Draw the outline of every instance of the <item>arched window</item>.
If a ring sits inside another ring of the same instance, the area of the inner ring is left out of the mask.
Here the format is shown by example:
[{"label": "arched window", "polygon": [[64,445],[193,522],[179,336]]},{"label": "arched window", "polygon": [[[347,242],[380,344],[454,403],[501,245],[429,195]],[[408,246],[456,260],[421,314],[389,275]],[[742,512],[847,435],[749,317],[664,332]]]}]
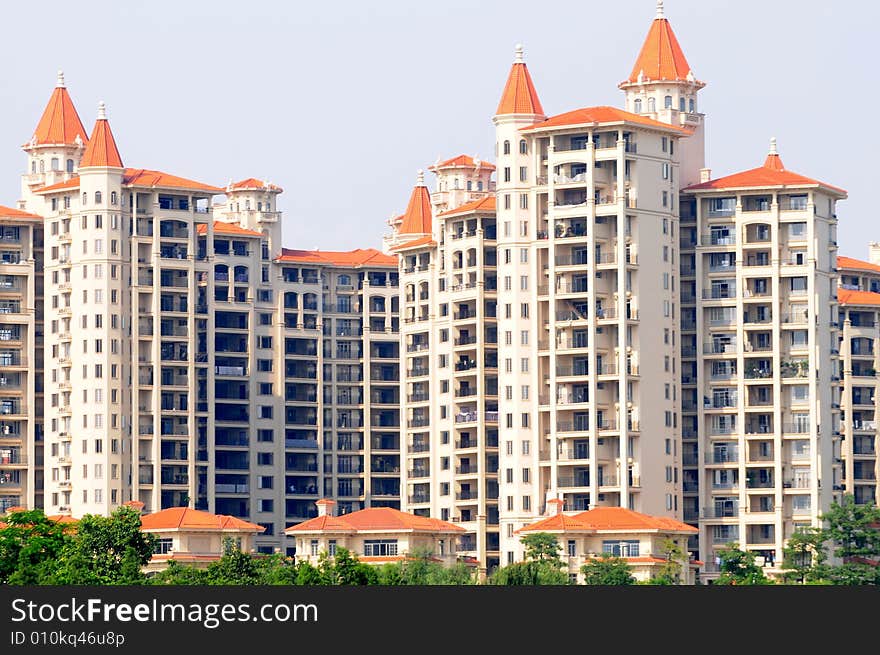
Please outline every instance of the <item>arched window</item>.
[{"label": "arched window", "polygon": [[40,173],[44,173],[45,171],[45,164],[43,160],[40,160],[39,163],[39,169]]},{"label": "arched window", "polygon": [[51,170],[54,171],[59,171],[60,169],[60,162],[58,158],[54,156],[51,160]]},{"label": "arched window", "polygon": [[695,110],[695,102],[693,98],[689,98],[689,112],[694,114]]},{"label": "arched window", "polygon": [[118,202],[118,198],[117,193],[116,191],[112,191],[110,197],[111,206],[112,205],[116,205]]},{"label": "arched window", "polygon": [[31,163],[31,172],[32,174],[36,174],[37,170],[37,164],[36,160],[32,160]]},{"label": "arched window", "polygon": [[521,140],[519,146],[519,150],[520,154],[527,154],[528,150],[528,145],[525,139]]},{"label": "arched window", "polygon": [[638,114],[642,112],[642,100],[640,99],[636,99],[634,101],[633,108],[633,112]]},{"label": "arched window", "polygon": [[667,95],[664,99],[664,108],[668,108],[666,109],[672,108],[673,104],[672,103],[672,97],[671,95]]},{"label": "arched window", "polygon": [[95,197],[95,204],[100,205],[102,202],[102,192],[100,191],[96,191],[94,195]]},{"label": "arched window", "polygon": [[69,173],[73,173],[74,171],[74,160],[69,158],[66,162],[66,172]]},{"label": "arched window", "polygon": [[683,113],[686,109],[686,100],[684,97],[680,97],[679,102],[679,110]]},{"label": "arched window", "polygon": [[510,154],[510,142],[509,140],[505,140],[503,144],[503,154],[507,155]]},{"label": "arched window", "polygon": [[337,283],[340,285],[351,285],[351,280],[350,276],[345,274],[342,274],[338,276]]},{"label": "arched window", "polygon": [[656,102],[655,98],[652,97],[647,99],[647,112],[650,113],[654,113],[656,110]]},{"label": "arched window", "polygon": [[460,188],[459,180],[458,178],[454,178],[454,183],[453,188],[457,190],[458,189]]},{"label": "arched window", "polygon": [[87,193],[84,192],[82,195],[82,202],[83,206],[87,205]]}]

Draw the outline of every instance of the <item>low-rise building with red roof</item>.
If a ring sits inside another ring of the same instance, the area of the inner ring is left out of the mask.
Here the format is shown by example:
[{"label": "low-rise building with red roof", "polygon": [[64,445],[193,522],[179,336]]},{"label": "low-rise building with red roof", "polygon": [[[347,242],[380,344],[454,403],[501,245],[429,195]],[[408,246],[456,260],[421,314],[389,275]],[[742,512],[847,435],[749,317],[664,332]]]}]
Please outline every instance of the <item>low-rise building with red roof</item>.
[{"label": "low-rise building with red roof", "polygon": [[679,562],[680,584],[693,586],[700,563],[688,553],[688,539],[699,532],[696,528],[672,518],[648,515],[619,507],[599,507],[579,513],[565,513],[563,501],[556,499],[547,502],[550,516],[529,524],[516,531],[520,537],[537,533],[553,534],[562,548],[561,556],[572,581],[583,583],[582,565],[598,557],[615,556],[624,559],[631,567],[633,576],[640,581],[651,580],[669,561],[669,544],[673,545],[681,554]]},{"label": "low-rise building with red roof", "polygon": [[141,516],[141,531],[155,535],[156,543],[153,556],[145,568],[148,573],[165,569],[170,561],[202,568],[219,559],[224,552],[224,542],[230,538],[242,552],[251,552],[254,547],[254,537],[265,531],[264,527],[232,516],[215,514],[186,507],[174,507]]},{"label": "low-rise building with red roof", "polygon": [[[403,560],[410,556],[428,554],[436,561],[449,565],[461,560],[458,549],[458,538],[466,531],[459,526],[449,522],[404,512],[388,507],[372,507],[346,514],[336,515],[335,510],[336,502],[330,499],[323,499],[317,502],[318,516],[287,528],[284,533],[295,540],[296,560],[316,564],[322,552],[333,556],[338,548],[346,548],[365,563],[378,564]],[[467,563],[476,564],[468,558]]]}]

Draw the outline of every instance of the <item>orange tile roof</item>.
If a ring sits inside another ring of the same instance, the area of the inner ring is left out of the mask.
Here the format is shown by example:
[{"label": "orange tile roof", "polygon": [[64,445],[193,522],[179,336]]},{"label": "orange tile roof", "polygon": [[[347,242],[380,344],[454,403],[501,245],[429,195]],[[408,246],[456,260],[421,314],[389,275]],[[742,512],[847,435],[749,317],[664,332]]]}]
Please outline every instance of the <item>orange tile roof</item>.
[{"label": "orange tile roof", "polygon": [[874,272],[880,272],[880,266],[869,262],[844,256],[837,256],[837,268],[845,270],[853,269],[854,270],[866,270]]},{"label": "orange tile roof", "polygon": [[470,213],[496,213],[496,198],[494,194],[477,200],[466,203],[454,209],[439,214],[438,216],[446,217]]},{"label": "orange tile roof", "polygon": [[545,120],[523,128],[521,131],[530,131],[548,128],[570,127],[580,125],[593,125],[611,123],[632,123],[640,125],[688,135],[692,134],[687,130],[614,107],[606,106],[599,106],[578,109],[550,117]]},{"label": "orange tile roof", "polygon": [[480,168],[490,170],[494,170],[497,168],[492,163],[476,159],[468,155],[463,154],[453,158],[442,161],[428,167],[429,172],[449,168]]},{"label": "orange tile roof", "polygon": [[641,50],[628,79],[622,85],[638,82],[641,74],[642,80],[655,81],[659,80],[688,81],[689,73],[693,79],[690,67],[668,20],[664,17],[658,16],[652,23]]},{"label": "orange tile roof", "polygon": [[232,190],[268,190],[274,192],[283,192],[282,188],[278,186],[256,178],[249,178],[230,184],[228,188]]},{"label": "orange tile roof", "polygon": [[697,533],[697,529],[680,521],[667,517],[657,517],[644,514],[620,507],[599,507],[574,515],[557,514],[521,528],[522,532],[577,530],[608,531],[657,530],[674,532]]},{"label": "orange tile roof", "polygon": [[42,221],[43,217],[13,208],[0,205],[0,219],[25,220],[33,220]]},{"label": "orange tile roof", "polygon": [[123,168],[121,157],[108,121],[103,115],[103,103],[99,109],[99,117],[95,124],[88,144],[79,165],[79,169],[90,167],[110,167]]},{"label": "orange tile roof", "polygon": [[845,196],[847,192],[843,189],[790,171],[785,168],[778,154],[772,151],[766,158],[764,164],[760,167],[748,170],[687,187],[682,191],[706,191],[743,188],[791,187],[820,186]]},{"label": "orange tile roof", "polygon": [[88,141],[88,136],[63,81],[63,77],[59,73],[59,82],[52,94],[35,130],[30,143],[36,145],[60,144],[69,145],[76,145],[78,136],[84,146]]},{"label": "orange tile roof", "polygon": [[281,262],[320,264],[354,268],[365,266],[396,267],[398,262],[396,257],[387,255],[375,249],[357,249],[350,251],[326,251],[316,250],[312,251],[289,249],[283,248],[281,255],[274,261]]},{"label": "orange tile roof", "polygon": [[872,306],[880,306],[880,293],[876,293],[867,291],[854,290],[838,288],[837,293],[838,302],[845,305]]},{"label": "orange tile roof", "polygon": [[519,114],[534,115],[544,115],[544,111],[526,64],[522,60],[522,49],[518,45],[516,59],[512,66],[495,115]]},{"label": "orange tile roof", "polygon": [[415,239],[411,241],[393,246],[390,250],[398,251],[420,247],[437,245],[430,234],[423,237]]},{"label": "orange tile roof", "polygon": [[[225,234],[255,237],[260,237],[263,235],[259,232],[243,228],[236,224],[220,221],[214,221],[213,226],[215,234]],[[207,234],[208,228],[207,224],[202,223],[197,225],[196,230],[198,234],[203,235]]]},{"label": "orange tile roof", "polygon": [[153,188],[166,188],[205,191],[214,194],[224,193],[224,190],[218,187],[194,181],[154,170],[125,168],[123,183],[127,186]]},{"label": "orange tile roof", "polygon": [[324,531],[343,531],[356,533],[362,531],[375,532],[388,531],[462,533],[464,529],[451,523],[437,519],[419,516],[388,507],[378,507],[365,509],[339,516],[320,516],[290,527],[284,531],[289,534]]},{"label": "orange tile roof", "polygon": [[220,515],[185,507],[175,507],[141,516],[141,531],[168,530],[229,531],[263,532],[265,528],[232,516]]},{"label": "orange tile roof", "polygon": [[412,193],[399,230],[398,234],[430,234],[432,230],[432,211],[429,194],[427,188],[424,184],[420,183],[415,186]]},{"label": "orange tile roof", "polygon": [[42,187],[36,190],[34,193],[39,194],[54,192],[71,189],[78,188],[80,184],[79,176],[75,175],[66,181],[47,186]]}]

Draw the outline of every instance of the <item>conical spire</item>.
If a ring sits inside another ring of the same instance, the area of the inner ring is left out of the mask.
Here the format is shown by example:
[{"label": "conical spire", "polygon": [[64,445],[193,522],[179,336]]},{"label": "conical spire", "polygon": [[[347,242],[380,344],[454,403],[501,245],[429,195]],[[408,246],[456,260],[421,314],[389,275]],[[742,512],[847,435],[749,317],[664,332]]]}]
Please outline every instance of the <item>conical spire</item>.
[{"label": "conical spire", "polygon": [[78,145],[87,143],[87,134],[68,92],[65,84],[63,71],[58,71],[57,83],[30,141],[30,145]]},{"label": "conical spire", "polygon": [[770,141],[770,148],[764,163],[764,168],[780,171],[784,171],[785,169],[777,150],[777,141],[775,137],[772,137]]},{"label": "conical spire", "polygon": [[398,234],[431,234],[432,228],[432,213],[429,193],[424,181],[424,172],[419,169],[416,184],[413,190],[406,210],[403,216]]},{"label": "conical spire", "polygon": [[517,44],[515,51],[515,58],[495,115],[516,114],[522,114],[543,116],[544,112],[534,85],[523,57],[523,48],[522,44]]},{"label": "conical spire", "polygon": [[657,1],[657,15],[652,23],[641,50],[629,77],[623,84],[645,81],[656,81],[663,80],[689,82],[696,82],[690,67],[667,18],[665,17],[662,0]]},{"label": "conical spire", "polygon": [[80,169],[88,167],[112,167],[123,168],[122,160],[106,116],[105,104],[101,101],[98,108],[98,116],[90,139],[79,166]]}]

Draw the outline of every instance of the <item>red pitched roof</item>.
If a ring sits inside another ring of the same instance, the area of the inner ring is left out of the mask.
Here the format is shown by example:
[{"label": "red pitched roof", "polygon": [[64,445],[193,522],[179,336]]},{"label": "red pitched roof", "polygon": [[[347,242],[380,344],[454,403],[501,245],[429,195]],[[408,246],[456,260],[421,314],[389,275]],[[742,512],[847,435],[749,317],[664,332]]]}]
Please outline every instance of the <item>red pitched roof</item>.
[{"label": "red pitched roof", "polygon": [[211,194],[217,194],[225,192],[221,188],[154,170],[125,168],[123,183],[127,186],[154,188],[168,188],[211,192]]},{"label": "red pitched roof", "polygon": [[403,531],[457,533],[464,533],[464,529],[451,523],[432,518],[419,516],[388,507],[378,507],[365,509],[339,516],[320,516],[290,527],[284,531],[289,534],[321,531],[325,530],[353,532],[366,531]]},{"label": "red pitched roof", "polygon": [[698,529],[677,520],[667,517],[657,517],[644,514],[620,507],[599,507],[572,516],[561,514],[557,514],[521,528],[522,532],[543,531],[582,530],[605,531],[610,530],[619,531],[646,530],[655,530],[677,532],[696,533]]},{"label": "red pitched roof", "polygon": [[483,169],[494,170],[497,168],[492,163],[481,160],[476,160],[468,155],[463,154],[452,158],[439,162],[429,167],[428,170],[433,171],[450,168],[475,168],[478,166]]},{"label": "red pitched roof", "polygon": [[426,186],[420,183],[415,186],[412,193],[399,230],[399,234],[430,234],[432,230],[432,212],[429,193]]},{"label": "red pitched roof", "polygon": [[837,293],[838,302],[845,305],[872,306],[880,306],[880,293],[866,291],[838,288]]},{"label": "red pitched roof", "polygon": [[430,234],[404,243],[393,246],[390,250],[397,251],[420,247],[437,245]]},{"label": "red pitched roof", "polygon": [[249,178],[230,184],[229,188],[233,190],[267,190],[275,192],[279,192],[283,191],[281,187],[256,178]]},{"label": "red pitched roof", "polygon": [[668,20],[664,17],[658,16],[652,23],[641,50],[628,79],[622,85],[638,82],[641,72],[643,80],[659,80],[688,81],[688,74],[692,71]]},{"label": "red pitched roof", "polygon": [[[236,224],[220,221],[214,221],[213,226],[215,234],[224,234],[254,237],[260,237],[263,235],[259,232],[243,228]],[[196,230],[198,234],[203,235],[207,234],[207,224],[202,223],[197,225]]]},{"label": "red pitched roof", "polygon": [[232,516],[220,515],[184,507],[173,507],[141,517],[141,531],[181,529],[179,530],[220,531],[236,531],[263,532],[265,528]]},{"label": "red pitched roof", "polygon": [[764,164],[760,167],[748,170],[687,187],[682,191],[706,191],[743,188],[792,187],[813,187],[820,186],[843,195],[847,193],[844,189],[795,173],[786,169],[777,153],[772,151],[766,158]]},{"label": "red pitched roof", "polygon": [[34,132],[30,143],[37,145],[60,144],[69,145],[75,145],[78,136],[84,146],[88,141],[88,136],[63,81],[63,77],[59,73],[59,82],[53,92]]},{"label": "red pitched roof", "polygon": [[477,200],[466,203],[452,210],[447,211],[440,214],[438,216],[446,217],[470,213],[495,213],[496,209],[496,198],[494,194]]},{"label": "red pitched roof", "polygon": [[111,167],[122,168],[123,164],[111,129],[108,121],[104,116],[103,103],[99,109],[99,117],[96,122],[88,144],[79,165],[80,169],[88,167]]},{"label": "red pitched roof", "polygon": [[517,114],[538,115],[545,115],[527,66],[522,59],[522,48],[518,45],[515,63],[512,66],[495,115]]},{"label": "red pitched roof", "polygon": [[845,270],[853,269],[854,270],[865,270],[875,272],[880,272],[880,266],[869,262],[844,256],[837,256],[837,268]]},{"label": "red pitched roof", "polygon": [[356,249],[352,251],[324,251],[316,250],[312,251],[289,249],[283,248],[281,254],[275,261],[280,262],[307,263],[340,266],[345,267],[378,266],[384,267],[389,266],[397,267],[397,257],[386,255],[375,249]]},{"label": "red pitched roof", "polygon": [[78,188],[80,183],[78,174],[65,181],[42,187],[36,190],[34,193],[39,194],[54,192],[70,189]]},{"label": "red pitched roof", "polygon": [[0,205],[0,219],[24,220],[39,221],[43,221],[43,217],[13,208]]},{"label": "red pitched roof", "polygon": [[689,131],[678,127],[610,106],[598,106],[578,109],[550,117],[545,120],[523,128],[521,131],[531,131],[546,128],[553,128],[610,123],[633,123],[644,126],[690,135]]}]

